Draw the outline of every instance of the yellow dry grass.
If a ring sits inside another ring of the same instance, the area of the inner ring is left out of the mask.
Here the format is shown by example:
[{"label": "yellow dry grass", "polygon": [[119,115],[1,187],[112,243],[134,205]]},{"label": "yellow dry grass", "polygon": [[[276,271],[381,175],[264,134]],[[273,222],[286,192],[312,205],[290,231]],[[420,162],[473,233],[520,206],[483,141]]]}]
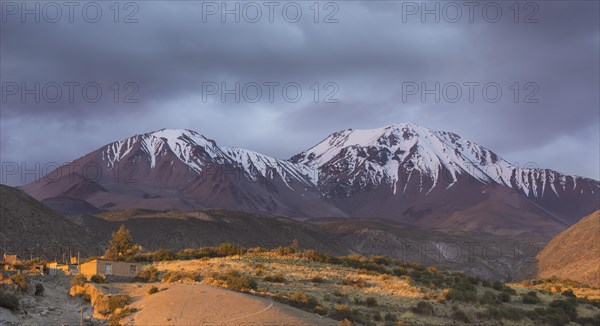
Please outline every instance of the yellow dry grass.
[{"label": "yellow dry grass", "polygon": [[[204,277],[202,282],[218,286],[225,286],[225,282],[211,278],[214,273],[225,273],[235,270],[252,277],[258,282],[258,290],[254,294],[276,298],[288,298],[290,294],[300,292],[314,298],[324,307],[328,310],[336,309],[337,305],[345,305],[372,320],[374,315],[379,313],[383,318],[387,312],[393,312],[399,317],[403,311],[406,319],[423,320],[424,316],[416,316],[408,311],[420,299],[425,298],[426,294],[403,278],[389,275],[382,275],[374,273],[362,273],[356,269],[339,265],[328,264],[300,258],[292,258],[285,256],[280,256],[275,253],[268,252],[264,253],[229,257],[181,261],[171,261],[154,263],[159,271],[177,271],[196,272]],[[285,282],[271,282],[263,280],[264,276],[282,274],[285,278]],[[363,288],[343,283],[345,279],[350,280],[364,280],[366,284]],[[376,299],[376,306],[367,306],[365,302],[368,296]],[[321,278],[319,282],[313,282],[313,278]],[[443,324],[440,319],[436,324]]]},{"label": "yellow dry grass", "polygon": [[513,287],[518,288],[534,289],[540,291],[545,291],[550,292],[556,294],[560,294],[567,290],[571,290],[579,298],[591,300],[600,300],[600,288],[586,286],[582,284],[578,285],[576,282],[565,280],[546,280],[546,282],[542,282],[539,284],[531,284],[531,282],[524,282],[512,284]]},{"label": "yellow dry grass", "polygon": [[[518,292],[510,298],[510,302],[485,304],[480,301],[485,292],[501,293],[497,290],[492,290],[489,285],[474,285],[477,299],[473,301],[449,300],[445,299],[449,289],[443,286],[413,281],[409,275],[397,276],[388,273],[394,267],[389,265],[387,274],[349,267],[344,262],[333,264],[312,260],[301,254],[282,254],[275,251],[266,251],[219,258],[206,258],[191,260],[160,261],[153,264],[164,277],[163,282],[175,279],[185,283],[194,283],[199,282],[220,287],[228,287],[228,274],[235,270],[242,276],[246,276],[257,282],[255,290],[246,289],[252,294],[272,299],[339,320],[340,314],[349,316],[353,319],[369,325],[456,325],[461,323],[452,317],[458,309],[479,325],[529,325],[534,321],[525,317],[515,321],[505,317],[489,317],[486,313],[490,308],[515,309],[530,312],[537,308],[544,308],[555,299],[565,299],[558,293],[550,291],[541,285],[537,288],[516,284],[509,285]],[[598,315],[599,309],[589,304],[581,304],[577,306],[578,316],[592,318]],[[535,288],[541,302],[537,304],[523,304],[520,297]],[[419,302],[426,302],[433,307],[433,315],[413,312]],[[592,289],[580,288],[573,291],[578,295],[595,295]],[[439,281],[450,276],[437,273],[430,274]],[[166,277],[165,273],[179,277]],[[417,278],[419,274],[410,274]]]}]

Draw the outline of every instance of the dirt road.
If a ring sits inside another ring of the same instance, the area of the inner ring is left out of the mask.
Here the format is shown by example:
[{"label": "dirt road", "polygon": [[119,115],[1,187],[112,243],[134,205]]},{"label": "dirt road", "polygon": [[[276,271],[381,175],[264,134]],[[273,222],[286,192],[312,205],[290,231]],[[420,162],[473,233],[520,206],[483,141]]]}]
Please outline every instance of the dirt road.
[{"label": "dirt road", "polygon": [[[41,282],[45,288],[43,296],[33,296],[33,285],[31,285],[28,294],[21,294],[21,308],[20,312],[10,311],[0,307],[0,325],[80,325],[81,311],[86,321],[91,318],[93,312],[91,306],[81,298],[74,298],[69,296],[69,278],[62,276],[53,277],[48,276],[44,277],[35,277],[30,280],[32,284]],[[98,324],[102,321],[95,320]]]}]

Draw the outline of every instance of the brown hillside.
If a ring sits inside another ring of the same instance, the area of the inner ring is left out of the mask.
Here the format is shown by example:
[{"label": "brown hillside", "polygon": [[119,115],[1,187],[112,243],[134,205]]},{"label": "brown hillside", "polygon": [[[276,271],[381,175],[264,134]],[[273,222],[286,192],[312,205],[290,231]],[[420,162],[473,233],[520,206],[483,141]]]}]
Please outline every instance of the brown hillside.
[{"label": "brown hillside", "polygon": [[0,184],[0,242],[2,246],[0,253],[18,253],[22,258],[37,257],[51,259],[62,258],[63,255],[72,254],[79,252],[83,255],[99,254],[97,242],[91,240],[90,235],[79,226],[66,219],[64,215],[51,209],[25,193],[17,189]]},{"label": "brown hillside", "polygon": [[577,223],[559,234],[552,240],[548,244],[544,249],[537,257],[538,261],[538,276],[542,278],[556,277],[578,281],[593,286],[600,287],[600,211],[597,211],[582,219]]}]

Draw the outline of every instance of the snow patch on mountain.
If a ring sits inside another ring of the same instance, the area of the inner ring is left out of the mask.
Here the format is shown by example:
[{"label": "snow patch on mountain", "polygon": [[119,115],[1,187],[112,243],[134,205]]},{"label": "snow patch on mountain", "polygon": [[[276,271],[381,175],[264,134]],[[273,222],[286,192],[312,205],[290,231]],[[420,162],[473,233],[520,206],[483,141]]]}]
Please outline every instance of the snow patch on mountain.
[{"label": "snow patch on mountain", "polygon": [[222,149],[226,155],[241,166],[243,170],[247,173],[253,181],[257,180],[259,176],[264,177],[271,180],[275,178],[275,175],[279,175],[285,184],[290,188],[292,188],[290,184],[298,181],[307,186],[314,186],[314,171],[306,166],[292,163],[288,161],[280,160],[249,150],[237,148],[222,147]]},{"label": "snow patch on mountain", "polygon": [[[107,166],[110,170],[123,158],[128,155],[134,146],[138,144],[143,152],[147,155],[151,168],[155,167],[158,157],[166,155],[168,151],[172,152],[179,160],[187,165],[193,170],[197,172],[201,172],[206,158],[211,159],[219,158],[224,156],[220,149],[213,141],[208,139],[194,131],[182,129],[163,129],[150,133],[139,135],[109,144],[105,148],[102,152],[102,159],[107,162]],[[203,158],[199,157],[198,153],[206,153],[207,157]]]}]

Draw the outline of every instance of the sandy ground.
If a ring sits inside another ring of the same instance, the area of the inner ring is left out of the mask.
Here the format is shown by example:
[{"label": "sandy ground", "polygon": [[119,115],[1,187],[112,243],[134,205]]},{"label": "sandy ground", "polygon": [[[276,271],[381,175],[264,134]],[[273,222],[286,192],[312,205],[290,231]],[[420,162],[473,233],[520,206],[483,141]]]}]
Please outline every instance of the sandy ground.
[{"label": "sandy ground", "polygon": [[266,299],[203,284],[182,284],[176,283],[161,291],[152,295],[142,294],[137,297],[135,291],[130,292],[135,302],[131,306],[140,310],[122,320],[125,325],[199,325],[211,323],[230,325],[254,323],[255,324],[284,325],[337,325],[335,321]]}]

